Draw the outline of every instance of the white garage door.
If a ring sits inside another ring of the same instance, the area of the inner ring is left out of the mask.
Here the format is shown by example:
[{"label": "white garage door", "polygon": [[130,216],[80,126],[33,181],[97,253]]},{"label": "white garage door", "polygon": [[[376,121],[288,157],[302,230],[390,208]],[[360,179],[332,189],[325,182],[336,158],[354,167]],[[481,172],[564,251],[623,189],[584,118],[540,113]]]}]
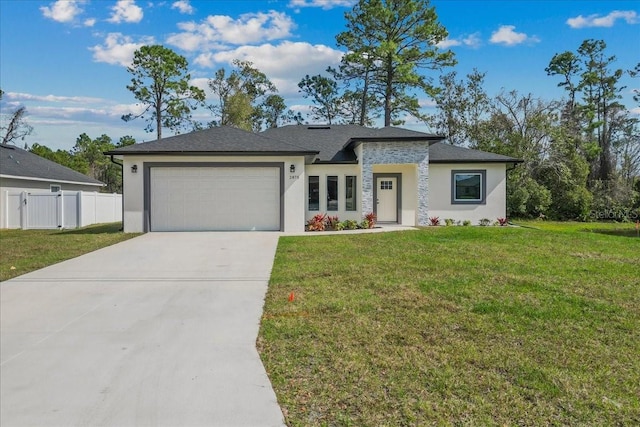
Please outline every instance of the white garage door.
[{"label": "white garage door", "polygon": [[151,167],[150,172],[150,231],[197,231],[220,230],[280,230],[280,169],[275,167]]}]

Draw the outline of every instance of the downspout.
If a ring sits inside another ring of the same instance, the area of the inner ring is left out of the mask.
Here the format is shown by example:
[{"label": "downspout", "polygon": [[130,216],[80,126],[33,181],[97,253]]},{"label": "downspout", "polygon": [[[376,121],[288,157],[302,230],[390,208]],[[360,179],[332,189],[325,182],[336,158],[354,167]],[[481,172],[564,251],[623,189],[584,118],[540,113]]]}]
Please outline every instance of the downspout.
[{"label": "downspout", "polygon": [[123,163],[118,163],[120,162],[115,161],[114,156],[112,153],[110,156],[110,161],[115,164],[119,166],[121,170],[122,184],[122,197],[121,209],[122,211],[121,218],[122,227],[121,225],[120,231],[124,231],[124,174]]}]

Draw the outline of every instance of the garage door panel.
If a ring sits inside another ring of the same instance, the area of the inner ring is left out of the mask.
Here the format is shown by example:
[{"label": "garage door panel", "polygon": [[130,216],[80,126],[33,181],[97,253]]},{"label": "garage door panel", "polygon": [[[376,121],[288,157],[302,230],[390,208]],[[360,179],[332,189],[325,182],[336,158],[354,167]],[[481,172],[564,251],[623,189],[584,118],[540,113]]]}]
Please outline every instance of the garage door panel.
[{"label": "garage door panel", "polygon": [[152,167],[150,175],[150,203],[151,231],[194,231],[217,230],[280,230],[280,169],[276,167]]}]

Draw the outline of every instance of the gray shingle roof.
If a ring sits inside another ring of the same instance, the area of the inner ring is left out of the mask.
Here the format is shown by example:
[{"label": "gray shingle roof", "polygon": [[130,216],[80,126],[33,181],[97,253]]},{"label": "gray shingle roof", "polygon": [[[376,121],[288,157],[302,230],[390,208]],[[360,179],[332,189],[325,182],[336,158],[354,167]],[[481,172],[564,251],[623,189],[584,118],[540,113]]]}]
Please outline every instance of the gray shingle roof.
[{"label": "gray shingle roof", "polygon": [[348,163],[357,161],[353,148],[356,143],[380,140],[430,141],[435,142],[430,149],[430,162],[437,163],[488,162],[520,162],[520,160],[506,156],[454,146],[436,141],[444,140],[441,136],[394,127],[370,128],[354,125],[290,125],[282,127],[268,129],[258,134],[227,126],[217,127],[115,149],[106,153],[119,155],[134,154],[203,154],[207,153],[242,154],[302,154],[306,155],[317,154],[316,161],[334,163]]},{"label": "gray shingle roof", "polygon": [[281,141],[262,135],[227,126],[222,126],[169,137],[161,139],[114,149],[106,153],[122,155],[129,154],[170,154],[219,153],[236,153],[240,154],[259,153],[263,154],[270,153],[283,154],[287,153],[306,154],[315,154],[319,150],[307,149],[294,144]]},{"label": "gray shingle roof", "polygon": [[429,153],[429,159],[430,163],[477,163],[484,162],[488,163],[492,162],[499,163],[521,163],[522,160],[507,156],[483,151],[470,149],[445,143],[436,143],[430,146]]},{"label": "gray shingle roof", "polygon": [[393,127],[389,127],[377,129],[364,127],[357,125],[290,125],[282,127],[265,130],[262,134],[310,149],[319,150],[318,161],[325,162],[355,162],[356,158],[351,146],[347,147],[348,142],[382,139],[428,140],[443,139],[439,136]]},{"label": "gray shingle roof", "polygon": [[0,144],[0,175],[14,177],[35,178],[41,180],[60,182],[68,182],[79,183],[88,185],[103,186],[102,182],[87,176],[81,173],[27,151],[14,146]]}]

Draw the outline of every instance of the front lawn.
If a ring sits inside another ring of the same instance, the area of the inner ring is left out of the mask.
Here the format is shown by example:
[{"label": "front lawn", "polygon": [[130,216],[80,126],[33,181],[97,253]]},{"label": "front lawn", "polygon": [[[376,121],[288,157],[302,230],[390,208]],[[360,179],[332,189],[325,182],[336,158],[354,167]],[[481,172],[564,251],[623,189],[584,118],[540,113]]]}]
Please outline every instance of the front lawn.
[{"label": "front lawn", "polygon": [[638,425],[640,421],[640,244],[633,225],[601,225],[542,223],[530,222],[528,228],[480,227],[436,227],[423,230],[374,234],[291,237],[281,238],[265,305],[258,346],[289,426],[503,425]]},{"label": "front lawn", "polygon": [[131,233],[126,234],[120,231],[121,223],[117,223],[95,225],[80,229],[64,230],[0,230],[0,281],[2,281],[96,250],[128,239],[138,235]]}]

